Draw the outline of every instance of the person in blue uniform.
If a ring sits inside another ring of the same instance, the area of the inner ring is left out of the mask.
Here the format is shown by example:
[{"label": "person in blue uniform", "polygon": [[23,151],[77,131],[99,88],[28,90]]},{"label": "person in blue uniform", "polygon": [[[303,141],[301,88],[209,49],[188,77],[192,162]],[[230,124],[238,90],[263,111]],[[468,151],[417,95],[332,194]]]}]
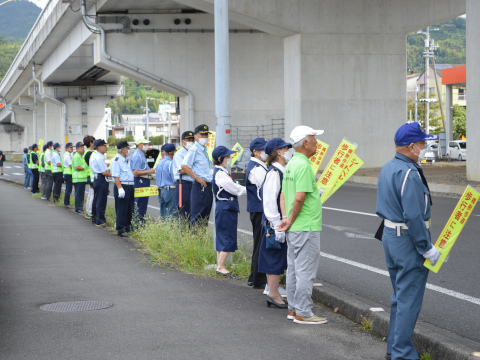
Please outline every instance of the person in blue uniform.
[{"label": "person in blue uniform", "polygon": [[[175,205],[177,209],[178,216],[188,219],[190,215],[190,199],[192,186],[195,180],[193,178],[186,174],[181,165],[188,151],[194,144],[194,133],[191,131],[185,131],[181,137],[181,146],[180,150],[176,152],[173,159],[174,165],[174,178],[176,187],[175,190]],[[180,204],[180,190],[182,194],[181,200],[181,207]]]},{"label": "person in blue uniform", "polygon": [[[134,187],[137,188],[150,187],[150,174],[155,174],[155,169],[150,169],[145,154],[147,146],[150,141],[144,138],[139,138],[136,142],[137,148],[132,156],[130,160],[130,166],[132,170],[135,177],[134,180]],[[143,221],[145,215],[147,211],[148,201],[149,197],[136,197],[135,200],[135,206],[137,213],[137,217],[139,221]]]},{"label": "person in blue uniform", "polygon": [[3,170],[3,163],[5,160],[5,156],[1,150],[0,151],[0,165],[1,173],[2,177],[4,175]]},{"label": "person in blue uniform", "polygon": [[30,145],[28,148],[28,151],[26,156],[27,166],[27,170],[29,174],[28,187],[30,190],[31,191],[33,187],[32,185],[33,183],[33,175],[32,170],[30,165],[29,167],[30,161],[30,160],[32,149]]},{"label": "person in blue uniform", "polygon": [[238,197],[246,194],[246,188],[236,183],[231,175],[226,169],[227,165],[231,164],[230,155],[236,153],[223,146],[218,146],[212,151],[212,156],[215,166],[213,177],[213,190],[216,204],[215,213],[216,244],[217,258],[217,274],[227,276],[231,274],[229,270],[225,267],[225,262],[229,254],[237,250],[237,229],[239,208]]},{"label": "person in blue uniform", "polygon": [[165,157],[158,163],[155,169],[156,179],[156,183],[159,190],[160,216],[167,221],[170,218],[176,217],[177,213],[175,205],[175,194],[174,171],[173,158],[176,151],[174,144],[164,144],[163,149],[165,153]]},{"label": "person in blue uniform", "polygon": [[[287,305],[283,299],[286,295],[286,291],[279,285],[280,277],[285,271],[287,267],[287,245],[285,236],[285,232],[279,232],[275,231],[276,227],[280,224],[282,219],[280,205],[280,197],[282,190],[282,186],[283,176],[288,157],[287,152],[293,146],[280,138],[275,138],[268,141],[265,147],[265,152],[268,156],[267,161],[270,165],[261,188],[261,195],[264,213],[262,217],[262,238],[259,251],[258,266],[258,271],[266,274],[268,284],[269,292],[267,296],[267,305],[279,308],[287,308]],[[267,229],[272,229],[275,233],[275,239],[279,244],[278,248],[267,248]]]},{"label": "person in blue uniform", "polygon": [[27,157],[28,153],[28,149],[24,147],[23,151],[24,153],[22,157],[22,161],[24,165],[25,179],[24,184],[24,188],[27,189],[28,189],[30,182],[30,174],[28,166]]},{"label": "person in blue uniform", "polygon": [[191,212],[190,217],[190,222],[193,227],[201,223],[207,225],[213,203],[212,190],[213,165],[208,156],[206,147],[208,140],[209,129],[207,125],[203,124],[196,127],[194,135],[196,142],[188,151],[182,163],[182,170],[189,176],[195,180],[192,186],[190,201]]},{"label": "person in blue uniform", "polygon": [[263,138],[257,138],[250,142],[251,159],[248,164],[246,170],[245,181],[247,192],[247,212],[249,212],[253,230],[253,244],[251,270],[247,283],[250,286],[257,289],[265,288],[267,281],[264,273],[258,273],[258,257],[261,240],[261,234],[263,210],[262,200],[260,196],[260,190],[265,178],[267,167],[265,163],[266,158],[265,147],[267,141]]},{"label": "person in blue uniform", "polygon": [[118,236],[123,237],[129,237],[128,233],[131,229],[132,216],[134,211],[134,176],[132,171],[126,160],[126,157],[129,151],[129,147],[127,141],[122,141],[117,144],[117,155],[112,162],[110,168],[112,176],[114,180],[114,195],[116,206],[116,228]]},{"label": "person in blue uniform", "polygon": [[51,162],[52,167],[53,183],[53,202],[55,203],[59,201],[61,193],[61,188],[63,181],[63,175],[62,162],[60,154],[61,146],[58,142],[53,145],[52,159]]},{"label": "person in blue uniform", "polygon": [[103,139],[97,139],[94,143],[94,148],[96,149],[90,158],[90,168],[94,175],[94,181],[93,185],[94,189],[95,209],[95,223],[97,227],[106,227],[105,211],[107,202],[108,190],[109,186],[106,177],[111,176],[111,172],[108,169],[105,159],[105,155],[107,151],[107,145]]},{"label": "person in blue uniform", "polygon": [[[430,210],[432,203],[427,182],[423,174],[422,168],[416,163],[424,157],[426,146],[425,141],[438,139],[438,136],[425,134],[418,122],[403,124],[396,132],[395,137],[396,152],[395,157],[383,166],[378,177],[376,214],[383,219],[383,234],[381,238],[385,252],[386,262],[393,288],[386,359],[420,359],[411,339],[422,304],[429,270],[423,266],[425,259],[430,259],[433,266],[441,255],[431,243],[430,226]],[[382,225],[377,233],[379,237],[382,230]]]}]

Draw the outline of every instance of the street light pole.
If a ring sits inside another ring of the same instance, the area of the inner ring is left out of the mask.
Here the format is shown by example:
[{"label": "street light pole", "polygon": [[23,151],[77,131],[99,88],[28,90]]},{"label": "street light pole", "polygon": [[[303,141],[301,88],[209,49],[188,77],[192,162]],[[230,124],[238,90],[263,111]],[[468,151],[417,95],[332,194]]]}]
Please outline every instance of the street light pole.
[{"label": "street light pole", "polygon": [[147,142],[149,139],[149,119],[148,115],[149,111],[148,104],[148,97],[146,97],[146,136]]}]

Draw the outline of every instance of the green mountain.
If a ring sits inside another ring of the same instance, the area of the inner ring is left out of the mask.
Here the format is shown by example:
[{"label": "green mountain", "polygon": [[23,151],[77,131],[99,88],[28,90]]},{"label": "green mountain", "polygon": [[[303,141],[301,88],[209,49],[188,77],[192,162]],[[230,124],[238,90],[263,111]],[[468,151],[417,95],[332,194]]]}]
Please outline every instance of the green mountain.
[{"label": "green mountain", "polygon": [[37,18],[41,12],[41,8],[34,4],[26,0],[16,0],[16,1],[8,3],[0,7],[0,37],[7,38],[11,37],[25,39],[33,26]]}]

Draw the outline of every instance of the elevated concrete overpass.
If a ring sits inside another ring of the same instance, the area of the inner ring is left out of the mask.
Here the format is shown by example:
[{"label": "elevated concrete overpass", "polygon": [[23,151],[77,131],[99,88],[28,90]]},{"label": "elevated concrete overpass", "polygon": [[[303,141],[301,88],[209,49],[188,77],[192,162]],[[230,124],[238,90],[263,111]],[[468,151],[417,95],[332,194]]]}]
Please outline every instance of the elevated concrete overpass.
[{"label": "elevated concrete overpass", "polygon": [[[469,92],[468,121],[469,157],[467,166],[469,177],[480,180],[480,135],[476,119],[480,116],[478,69],[474,66],[480,52],[480,44],[476,43],[480,30],[480,4],[474,0],[233,0],[229,4],[230,38],[231,126],[264,124],[275,118],[286,118],[286,136],[295,125],[304,124],[325,130],[324,140],[334,147],[345,137],[360,144],[358,153],[369,167],[381,166],[392,156],[394,131],[406,120],[406,33],[467,13],[467,56]],[[50,0],[0,86],[0,94],[10,106],[0,112],[0,129],[10,127],[9,134],[0,134],[0,141],[17,150],[34,141],[35,135],[31,111],[20,107],[33,104],[33,87],[36,83],[31,69],[34,62],[41,90],[46,96],[39,96],[37,137],[62,141],[66,133],[70,141],[78,141],[85,133],[97,135],[105,104],[123,93],[120,80],[126,76],[180,96],[181,126],[185,131],[200,123],[215,125],[214,56],[214,0],[83,0],[84,10],[80,6],[80,0]]]}]

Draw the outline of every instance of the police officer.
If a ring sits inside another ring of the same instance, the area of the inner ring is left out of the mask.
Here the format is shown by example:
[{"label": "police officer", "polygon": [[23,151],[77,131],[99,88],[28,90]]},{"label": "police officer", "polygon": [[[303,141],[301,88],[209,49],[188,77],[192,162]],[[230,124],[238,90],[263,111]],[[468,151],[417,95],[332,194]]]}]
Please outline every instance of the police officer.
[{"label": "police officer", "polygon": [[[185,131],[181,137],[181,149],[175,153],[173,160],[174,164],[174,178],[176,186],[175,191],[175,205],[177,209],[178,215],[187,218],[190,216],[190,199],[192,186],[194,182],[194,179],[185,173],[181,166],[187,152],[194,144],[194,135],[192,131]],[[182,203],[180,208],[180,188],[182,193]]]},{"label": "police officer", "polygon": [[106,222],[105,213],[107,202],[108,190],[108,182],[106,177],[111,176],[111,174],[106,164],[105,157],[107,150],[106,142],[102,139],[97,139],[94,143],[95,150],[90,159],[90,168],[94,175],[94,181],[93,185],[94,189],[95,209],[96,209],[95,216],[95,223],[97,227],[107,227]]},{"label": "police officer", "polygon": [[85,160],[83,156],[85,150],[83,142],[76,142],[76,151],[72,158],[72,182],[74,186],[75,190],[74,194],[75,198],[75,213],[83,213],[83,208],[85,192],[85,188],[89,174],[89,170],[87,170],[85,164]]},{"label": "police officer", "polygon": [[[132,156],[130,160],[130,166],[132,170],[135,177],[134,180],[134,188],[150,187],[150,178],[149,174],[154,174],[156,169],[150,169],[145,154],[147,146],[150,141],[144,138],[139,138],[136,142],[137,148],[135,152]],[[143,221],[145,215],[147,211],[148,201],[148,197],[139,197],[135,199],[135,203],[138,219],[139,221]]]},{"label": "police officer", "polygon": [[24,153],[22,157],[22,161],[24,165],[25,178],[24,183],[24,189],[28,189],[30,182],[30,172],[29,170],[27,158],[28,154],[28,150],[29,149],[25,148],[23,150]]},{"label": "police officer", "polygon": [[38,188],[39,180],[39,163],[38,156],[36,152],[38,151],[38,145],[33,143],[32,147],[32,151],[30,154],[30,162],[32,174],[33,175],[32,188],[31,193],[35,194],[39,193],[39,186]]},{"label": "police officer", "polygon": [[46,145],[47,147],[45,153],[44,162],[45,160],[45,168],[46,184],[45,189],[42,189],[42,190],[43,196],[40,198],[49,201],[51,196],[53,184],[52,161],[53,143],[52,141],[48,141]]},{"label": "police officer", "polygon": [[39,173],[41,185],[42,192],[41,190],[41,193],[43,197],[44,189],[46,186],[45,164],[45,157],[46,145],[43,145],[42,152],[40,155],[39,162]]},{"label": "police officer", "polygon": [[28,171],[29,175],[29,179],[28,186],[32,192],[33,188],[33,176],[31,159],[32,147],[30,147],[32,146],[28,147],[28,151],[26,157]]},{"label": "police officer", "polygon": [[418,122],[403,124],[395,133],[396,154],[394,158],[384,165],[379,175],[377,190],[377,215],[384,219],[382,240],[388,269],[393,287],[386,359],[420,359],[411,338],[421,308],[429,270],[423,266],[425,259],[430,259],[433,266],[441,255],[431,243],[430,226],[430,208],[432,203],[427,183],[421,167],[416,163],[424,157],[426,146],[425,141],[438,139],[438,136],[428,135],[421,129]]},{"label": "police officer", "polygon": [[165,153],[165,157],[159,162],[155,168],[156,180],[157,186],[159,189],[160,215],[163,219],[168,219],[176,216],[175,197],[174,169],[173,160],[176,149],[173,143],[163,145],[163,149]]},{"label": "police officer", "polygon": [[265,138],[256,138],[250,142],[251,157],[246,170],[245,181],[247,192],[247,212],[249,212],[253,230],[253,244],[251,270],[247,284],[256,288],[265,288],[267,282],[266,275],[257,272],[258,266],[258,258],[261,241],[261,235],[263,208],[262,200],[260,194],[261,187],[265,179],[267,168],[265,162],[267,157],[265,153],[265,146],[267,142]]},{"label": "police officer", "polygon": [[51,169],[53,177],[53,200],[55,203],[59,201],[61,193],[61,186],[63,182],[63,175],[62,160],[60,154],[61,145],[59,143],[55,143],[53,146],[52,162]]},{"label": "police officer", "polygon": [[129,151],[129,147],[127,141],[122,141],[117,144],[117,155],[111,163],[111,173],[114,180],[114,195],[116,207],[116,228],[118,236],[125,237],[129,237],[128,234],[131,230],[132,215],[134,211],[134,175],[126,160],[126,157]]},{"label": "police officer", "polygon": [[72,177],[73,171],[72,160],[73,144],[69,142],[65,146],[66,151],[63,157],[62,161],[63,171],[63,175],[65,183],[65,188],[64,207],[70,209],[74,208],[70,204],[70,198],[72,191]]},{"label": "police officer", "polygon": [[212,189],[213,169],[213,165],[208,156],[206,147],[208,140],[209,129],[207,125],[203,124],[196,127],[194,135],[196,142],[188,151],[182,163],[182,169],[188,175],[194,179],[195,181],[192,187],[190,202],[191,209],[190,222],[194,226],[203,221],[208,221],[212,206],[213,200]]}]

